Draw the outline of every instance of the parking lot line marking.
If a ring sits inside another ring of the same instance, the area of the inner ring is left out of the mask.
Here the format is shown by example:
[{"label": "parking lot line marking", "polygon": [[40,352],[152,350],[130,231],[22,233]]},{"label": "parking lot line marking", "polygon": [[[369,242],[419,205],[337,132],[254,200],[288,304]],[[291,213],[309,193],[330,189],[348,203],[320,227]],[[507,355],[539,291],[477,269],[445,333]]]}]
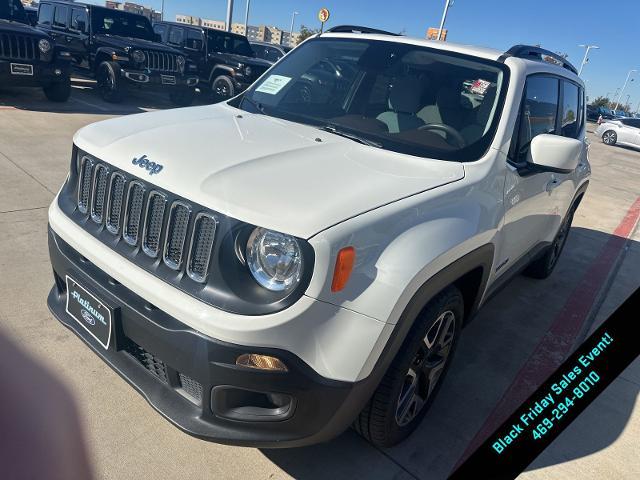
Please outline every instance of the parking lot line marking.
[{"label": "parking lot line marking", "polygon": [[472,440],[452,471],[459,467],[506,418],[555,370],[572,351],[575,341],[588,317],[620,254],[625,247],[640,218],[640,197],[638,197],[629,209],[624,217],[588,268],[581,282],[576,286],[549,328],[519,371]]}]

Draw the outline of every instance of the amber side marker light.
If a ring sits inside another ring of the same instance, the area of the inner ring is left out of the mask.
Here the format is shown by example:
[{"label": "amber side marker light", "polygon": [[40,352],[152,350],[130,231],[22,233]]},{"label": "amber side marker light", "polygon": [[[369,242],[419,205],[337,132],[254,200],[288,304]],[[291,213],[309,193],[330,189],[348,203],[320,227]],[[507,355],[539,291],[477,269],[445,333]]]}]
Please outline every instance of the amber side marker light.
[{"label": "amber side marker light", "polygon": [[331,292],[340,292],[346,285],[352,272],[355,261],[355,257],[356,255],[354,247],[345,247],[338,252],[335,265],[333,278],[331,288]]},{"label": "amber side marker light", "polygon": [[279,371],[286,372],[288,370],[285,364],[277,358],[271,356],[256,354],[242,354],[236,360],[236,365],[262,370]]}]

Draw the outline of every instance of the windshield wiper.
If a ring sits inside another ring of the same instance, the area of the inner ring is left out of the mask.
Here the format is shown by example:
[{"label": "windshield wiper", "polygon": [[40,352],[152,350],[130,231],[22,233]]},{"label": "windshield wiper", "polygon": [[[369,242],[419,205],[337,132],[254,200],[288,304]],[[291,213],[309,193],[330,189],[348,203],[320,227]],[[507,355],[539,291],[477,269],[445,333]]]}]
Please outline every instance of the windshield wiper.
[{"label": "windshield wiper", "polygon": [[374,147],[378,148],[382,148],[384,146],[380,143],[340,129],[335,126],[336,125],[328,124],[319,128],[322,130],[336,135],[341,136],[365,145]]},{"label": "windshield wiper", "polygon": [[243,97],[243,101],[247,101],[247,102],[258,110],[261,114],[265,114],[264,107],[261,103],[257,102],[249,97],[245,95]]}]

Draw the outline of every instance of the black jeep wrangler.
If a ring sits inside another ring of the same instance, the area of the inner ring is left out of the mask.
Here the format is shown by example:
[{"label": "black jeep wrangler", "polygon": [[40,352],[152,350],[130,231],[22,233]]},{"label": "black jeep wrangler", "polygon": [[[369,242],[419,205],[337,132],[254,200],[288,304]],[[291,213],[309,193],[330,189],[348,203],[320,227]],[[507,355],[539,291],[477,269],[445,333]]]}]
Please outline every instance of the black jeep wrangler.
[{"label": "black jeep wrangler", "polygon": [[170,22],[158,22],[154,24],[154,31],[161,36],[163,42],[172,47],[180,49],[188,58],[196,64],[200,75],[200,88],[208,86],[219,100],[224,100],[232,97],[246,89],[251,84],[271,66],[270,62],[257,58],[245,36],[218,30]]},{"label": "black jeep wrangler", "polygon": [[41,87],[49,100],[57,102],[67,101],[71,93],[70,74],[70,57],[69,53],[56,48],[54,40],[45,33],[29,25],[22,3],[18,0],[0,0],[0,86],[11,86]]},{"label": "black jeep wrangler", "polygon": [[153,89],[168,91],[172,102],[183,107],[192,103],[198,81],[197,67],[186,59],[179,51],[159,43],[159,37],[154,33],[150,21],[142,15],[81,3],[53,0],[40,1],[38,20],[38,27],[48,32],[55,40],[57,44],[65,47],[71,54],[76,68],[95,77],[101,97],[107,102],[118,102],[122,100],[128,88]]}]

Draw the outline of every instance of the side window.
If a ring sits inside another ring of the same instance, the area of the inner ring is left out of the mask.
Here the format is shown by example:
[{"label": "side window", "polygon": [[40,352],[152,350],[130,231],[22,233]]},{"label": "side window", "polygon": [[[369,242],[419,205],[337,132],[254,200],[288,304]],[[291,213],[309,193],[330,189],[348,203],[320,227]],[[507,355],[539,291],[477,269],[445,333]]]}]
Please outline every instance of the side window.
[{"label": "side window", "polygon": [[269,61],[277,62],[282,56],[282,55],[279,50],[278,50],[274,48],[265,48],[265,56],[264,58]]},{"label": "side window", "polygon": [[203,38],[202,33],[196,30],[188,29],[186,31],[186,36],[185,47],[197,51],[201,51],[203,48]]},{"label": "side window", "polygon": [[517,161],[523,161],[522,156],[527,153],[529,145],[532,139],[541,134],[555,134],[559,97],[559,79],[552,77],[540,76],[536,75],[528,78],[525,88],[524,101],[519,122],[518,147]]},{"label": "side window", "polygon": [[83,8],[73,8],[71,16],[71,28],[77,31],[84,33],[88,33],[88,18],[86,10]]},{"label": "side window", "polygon": [[257,58],[265,59],[265,47],[261,45],[252,45],[251,47],[254,52],[255,53]]},{"label": "side window", "polygon": [[172,27],[169,32],[168,43],[172,45],[182,46],[184,38],[184,29],[176,27]]},{"label": "side window", "polygon": [[54,27],[67,28],[68,14],[68,6],[57,5],[55,8],[55,12],[53,24]]},{"label": "side window", "polygon": [[167,29],[165,25],[157,24],[158,25],[154,25],[154,32],[162,37],[163,41],[165,41],[165,35],[166,29]]},{"label": "side window", "polygon": [[563,102],[561,116],[561,123],[562,135],[566,137],[577,138],[579,131],[580,108],[579,93],[579,86],[567,81],[562,81],[563,95]]},{"label": "side window", "polygon": [[54,6],[50,4],[41,4],[39,9],[38,22],[39,24],[44,25],[51,26],[53,21],[54,10]]}]

